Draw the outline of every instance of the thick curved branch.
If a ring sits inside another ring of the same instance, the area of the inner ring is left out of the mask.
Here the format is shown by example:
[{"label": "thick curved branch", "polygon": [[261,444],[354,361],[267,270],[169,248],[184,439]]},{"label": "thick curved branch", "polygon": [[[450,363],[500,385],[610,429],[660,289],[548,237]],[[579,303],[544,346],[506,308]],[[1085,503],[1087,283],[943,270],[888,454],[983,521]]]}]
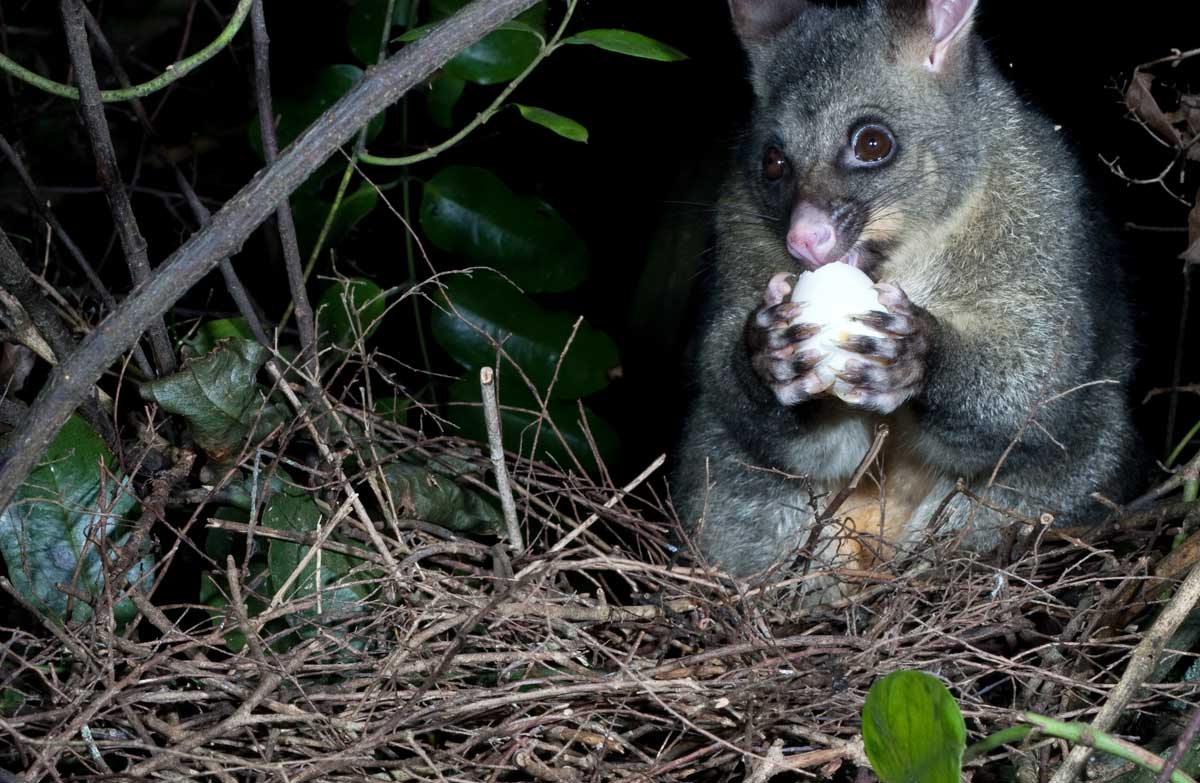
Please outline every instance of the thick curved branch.
[{"label": "thick curved branch", "polygon": [[84,340],[77,352],[57,367],[35,401],[24,424],[13,432],[0,471],[0,508],[6,507],[44,450],[102,372],[135,343],[142,331],[218,264],[221,259],[236,252],[242,243],[302,182],[360,128],[413,87],[427,80],[449,59],[534,4],[538,0],[476,0],[422,38],[367,73],[363,80],[325,113],[288,148],[274,164],[265,168],[215,215],[211,223],[188,240]]}]

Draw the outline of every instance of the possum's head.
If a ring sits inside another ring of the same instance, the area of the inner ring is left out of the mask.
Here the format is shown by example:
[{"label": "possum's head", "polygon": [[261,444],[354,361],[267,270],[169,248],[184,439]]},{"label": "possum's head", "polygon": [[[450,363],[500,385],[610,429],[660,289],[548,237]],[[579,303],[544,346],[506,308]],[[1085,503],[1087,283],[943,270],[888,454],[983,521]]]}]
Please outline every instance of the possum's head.
[{"label": "possum's head", "polygon": [[779,226],[779,238],[792,257],[809,269],[840,260],[872,273],[891,250],[933,231],[973,191],[987,140],[981,130],[978,44],[971,31],[976,0],[869,0],[857,6],[829,7],[802,0],[729,0],[734,24],[749,56],[757,107],[739,166],[760,211]]}]

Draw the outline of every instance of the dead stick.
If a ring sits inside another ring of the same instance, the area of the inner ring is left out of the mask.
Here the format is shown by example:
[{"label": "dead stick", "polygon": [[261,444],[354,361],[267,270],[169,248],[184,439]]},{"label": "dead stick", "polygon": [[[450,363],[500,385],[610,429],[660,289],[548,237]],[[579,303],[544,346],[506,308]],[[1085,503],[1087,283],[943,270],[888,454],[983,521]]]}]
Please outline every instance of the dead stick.
[{"label": "dead stick", "polygon": [[524,547],[505,458],[501,429],[494,370],[490,367],[483,367],[480,371],[480,381],[490,452],[490,457],[496,476],[497,489],[500,497],[510,544],[514,551],[522,551]]}]

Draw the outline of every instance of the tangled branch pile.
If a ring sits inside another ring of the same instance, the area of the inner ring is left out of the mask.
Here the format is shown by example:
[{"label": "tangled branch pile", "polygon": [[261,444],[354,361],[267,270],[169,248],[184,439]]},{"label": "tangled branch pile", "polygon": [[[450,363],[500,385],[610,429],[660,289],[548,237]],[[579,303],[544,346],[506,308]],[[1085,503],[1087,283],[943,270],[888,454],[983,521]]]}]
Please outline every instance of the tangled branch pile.
[{"label": "tangled branch pile", "polygon": [[[211,509],[194,513],[159,566],[155,596],[131,595],[140,617],[122,627],[105,611],[66,629],[48,621],[36,632],[9,627],[0,658],[6,697],[24,702],[1,722],[0,768],[22,769],[30,779],[363,780],[765,780],[785,770],[808,770],[829,776],[862,760],[857,715],[871,682],[897,668],[919,668],[944,678],[959,698],[973,732],[991,730],[1013,708],[1037,709],[1080,721],[1105,698],[1139,636],[1136,621],[1150,613],[1187,554],[1150,566],[1156,532],[1136,528],[1169,522],[1180,503],[1088,533],[1090,541],[1050,529],[1016,525],[1003,555],[973,556],[956,551],[953,534],[926,541],[871,571],[795,572],[762,584],[739,583],[671,558],[672,513],[646,484],[630,493],[509,457],[529,548],[516,556],[487,536],[458,533],[412,518],[413,498],[394,493],[364,468],[350,480],[312,476],[325,499],[342,498],[339,531],[298,532],[218,519]],[[456,465],[455,478],[435,478],[470,491],[490,491],[489,463],[477,446],[378,422],[374,443],[381,453],[418,455],[429,464]],[[1138,707],[1159,717],[1184,714],[1197,686],[1161,681],[1176,658],[1168,655],[1157,682],[1143,690]],[[199,555],[220,597],[206,606],[163,604],[177,572],[194,579],[187,562]],[[197,519],[239,541],[223,561],[209,552],[177,557]],[[243,556],[265,538],[292,549],[288,580],[248,567]],[[311,561],[340,557],[355,565],[315,590]],[[370,485],[383,488],[370,520],[361,520],[348,502]],[[817,605],[812,588],[834,577],[843,596]]]}]

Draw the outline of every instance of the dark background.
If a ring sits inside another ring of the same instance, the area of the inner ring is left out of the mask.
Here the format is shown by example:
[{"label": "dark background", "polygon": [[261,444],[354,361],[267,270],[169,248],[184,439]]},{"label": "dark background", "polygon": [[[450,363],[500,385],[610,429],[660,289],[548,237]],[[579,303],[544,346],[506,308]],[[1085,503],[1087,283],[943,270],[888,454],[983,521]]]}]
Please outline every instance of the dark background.
[{"label": "dark background", "polygon": [[[749,104],[742,57],[721,0],[584,0],[571,28],[620,27],[651,35],[688,53],[687,63],[658,63],[628,58],[587,47],[570,47],[556,54],[520,88],[514,99],[555,110],[585,124],[592,134],[587,146],[565,141],[504,112],[444,157],[409,170],[415,185],[450,161],[492,167],[515,191],[540,193],[580,231],[591,248],[595,272],[585,288],[560,299],[616,338],[622,352],[624,377],[592,402],[621,432],[626,468],[633,471],[669,447],[681,412],[681,365],[686,343],[685,300],[689,284],[703,270],[707,217],[735,134]],[[1127,118],[1119,90],[1137,64],[1200,44],[1195,3],[1088,4],[982,0],[978,26],[999,61],[1030,100],[1062,126],[1095,176],[1115,223],[1171,228],[1171,232],[1123,231],[1132,293],[1137,303],[1142,347],[1136,394],[1170,384],[1180,309],[1186,206],[1157,187],[1131,187],[1112,175],[1099,157],[1117,158],[1132,177],[1152,176],[1166,164],[1171,154]],[[177,151],[198,192],[216,207],[240,188],[260,165],[246,142],[245,124],[253,114],[248,36],[241,34],[234,47],[171,90],[149,100],[164,144]],[[0,132],[21,145],[37,182],[54,194],[56,211],[90,258],[104,259],[120,293],[128,287],[102,195],[73,189],[94,184],[88,148],[68,102],[23,91],[15,102],[10,87],[0,90]],[[276,96],[296,94],[316,70],[331,63],[352,61],[343,36],[349,3],[328,0],[267,0]],[[93,4],[137,81],[175,58],[183,0],[155,5],[128,1]],[[65,73],[56,2],[0,0],[8,41],[54,74]],[[402,226],[380,209],[339,250],[339,264],[388,284],[403,280]],[[176,199],[140,190],[134,197],[155,263],[167,256],[194,228]],[[259,232],[237,261],[265,309],[276,316],[287,303],[276,247]],[[126,107],[108,111],[127,177],[144,187],[174,191],[169,174],[146,162],[134,169],[143,138]],[[10,170],[0,165],[0,218],[15,234],[25,227],[31,256],[44,250]],[[1166,438],[1166,396],[1138,409],[1153,455],[1160,458]],[[185,298],[181,312],[233,310],[215,275]],[[498,90],[470,87],[456,116],[463,123]],[[219,28],[213,13],[200,3],[192,42],[209,41]],[[1200,89],[1199,68],[1158,71],[1182,91]],[[410,332],[400,327],[376,338],[403,355]],[[1185,400],[1176,434],[1182,433],[1200,412]],[[413,141],[437,142],[446,132],[416,126]],[[1190,350],[1182,377],[1185,383],[1200,376]],[[1194,180],[1174,190],[1192,197],[1197,187]],[[1168,108],[1174,107],[1169,87],[1159,95]],[[548,22],[553,26],[561,6],[552,3]],[[395,172],[373,170],[380,181],[394,178]],[[376,153],[399,153],[383,144]]]}]

